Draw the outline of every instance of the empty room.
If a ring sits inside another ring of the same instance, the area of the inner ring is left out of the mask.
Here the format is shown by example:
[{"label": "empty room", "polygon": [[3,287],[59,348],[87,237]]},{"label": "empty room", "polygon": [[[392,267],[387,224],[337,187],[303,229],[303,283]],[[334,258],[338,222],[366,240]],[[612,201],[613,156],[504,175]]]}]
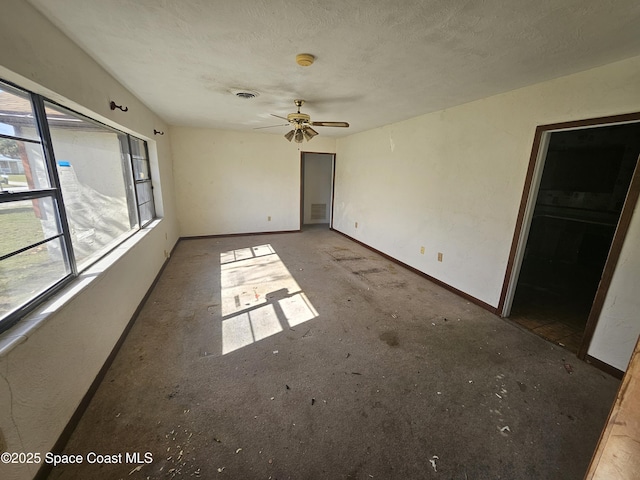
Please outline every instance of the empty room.
[{"label": "empty room", "polygon": [[0,479],[112,479],[634,479],[640,468],[640,354],[640,215],[636,206],[640,192],[640,4],[630,1],[509,2],[250,0],[1,0],[0,33]]}]

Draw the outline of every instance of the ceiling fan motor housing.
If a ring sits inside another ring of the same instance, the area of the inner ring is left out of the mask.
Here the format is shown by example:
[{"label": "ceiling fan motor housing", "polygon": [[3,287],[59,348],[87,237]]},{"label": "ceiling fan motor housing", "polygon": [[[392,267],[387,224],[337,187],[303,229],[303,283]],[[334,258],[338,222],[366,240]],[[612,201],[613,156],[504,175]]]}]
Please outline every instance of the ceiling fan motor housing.
[{"label": "ceiling fan motor housing", "polygon": [[288,121],[295,125],[296,127],[300,127],[304,124],[309,124],[310,122],[310,116],[306,114],[300,113],[292,113],[287,115],[287,117]]}]

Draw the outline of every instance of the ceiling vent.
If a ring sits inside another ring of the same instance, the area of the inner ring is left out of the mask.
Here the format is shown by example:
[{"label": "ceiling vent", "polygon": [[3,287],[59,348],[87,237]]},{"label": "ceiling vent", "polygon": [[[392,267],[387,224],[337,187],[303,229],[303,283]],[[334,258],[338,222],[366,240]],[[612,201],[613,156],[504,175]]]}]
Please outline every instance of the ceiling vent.
[{"label": "ceiling vent", "polygon": [[244,90],[232,90],[231,93],[233,93],[236,97],[247,100],[255,98],[260,95],[256,91]]}]

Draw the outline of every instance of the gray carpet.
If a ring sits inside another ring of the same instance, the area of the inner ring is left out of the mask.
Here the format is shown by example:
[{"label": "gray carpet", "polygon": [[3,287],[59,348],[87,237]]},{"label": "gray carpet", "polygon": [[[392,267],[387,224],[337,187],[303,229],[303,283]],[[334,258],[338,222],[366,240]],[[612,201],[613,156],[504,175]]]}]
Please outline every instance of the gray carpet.
[{"label": "gray carpet", "polygon": [[[90,463],[54,467],[49,479],[387,479],[582,479],[620,382],[558,347],[502,319],[326,228],[312,227],[300,233],[188,240],[181,241],[65,450],[69,454],[123,454],[122,464]],[[127,460],[126,453],[140,453],[143,461]]]}]

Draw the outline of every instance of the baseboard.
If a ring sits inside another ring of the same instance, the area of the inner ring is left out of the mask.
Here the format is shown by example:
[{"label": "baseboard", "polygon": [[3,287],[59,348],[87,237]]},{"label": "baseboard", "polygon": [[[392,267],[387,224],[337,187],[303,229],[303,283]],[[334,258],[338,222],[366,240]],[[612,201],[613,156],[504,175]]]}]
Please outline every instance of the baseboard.
[{"label": "baseboard", "polygon": [[[61,454],[84,413],[88,407],[90,402],[104,378],[135,322],[138,316],[159,280],[171,257],[179,241],[174,244],[169,257],[164,262],[150,286],[134,312],[115,345],[87,391],[54,445],[50,451],[55,454]],[[42,463],[33,480],[46,480],[51,473],[53,466],[47,463]]]},{"label": "baseboard", "polygon": [[373,247],[354,238],[338,230],[332,228],[330,229],[340,234],[364,247],[389,260],[404,268],[409,270],[434,283],[477,305],[494,314],[498,315],[498,309],[485,302],[482,301],[462,291],[411,266],[387,254],[378,250]]},{"label": "baseboard", "polygon": [[590,364],[614,377],[618,379],[622,379],[624,375],[624,372],[596,358],[589,355],[585,355],[584,361]]},{"label": "baseboard", "polygon": [[298,233],[302,231],[299,229],[297,230],[286,230],[276,231],[254,232],[242,233],[224,234],[204,235],[188,236],[180,237],[179,240],[188,240],[207,239],[216,238],[239,237],[265,235],[281,234]]}]

